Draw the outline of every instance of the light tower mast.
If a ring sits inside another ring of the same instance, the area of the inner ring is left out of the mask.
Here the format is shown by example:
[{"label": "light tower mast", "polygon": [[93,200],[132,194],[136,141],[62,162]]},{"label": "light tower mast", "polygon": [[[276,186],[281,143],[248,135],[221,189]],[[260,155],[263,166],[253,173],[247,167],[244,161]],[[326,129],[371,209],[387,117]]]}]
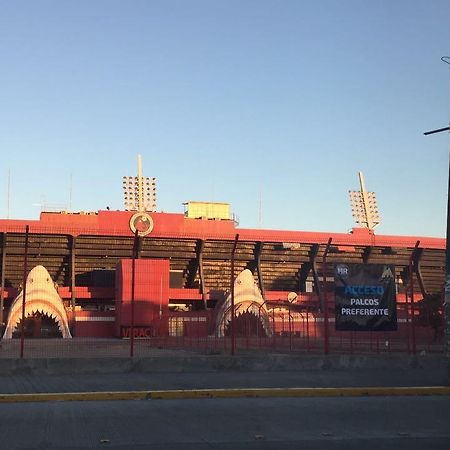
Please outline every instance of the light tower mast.
[{"label": "light tower mast", "polygon": [[381,222],[376,199],[375,192],[370,192],[366,191],[364,183],[364,177],[362,172],[358,172],[360,187],[360,191],[349,191],[352,210],[352,214],[357,224],[372,230],[381,223]]},{"label": "light tower mast", "polygon": [[142,173],[142,159],[140,154],[137,155],[137,177],[127,176],[123,176],[124,204],[125,211],[156,212],[156,178],[152,178],[144,177]]}]

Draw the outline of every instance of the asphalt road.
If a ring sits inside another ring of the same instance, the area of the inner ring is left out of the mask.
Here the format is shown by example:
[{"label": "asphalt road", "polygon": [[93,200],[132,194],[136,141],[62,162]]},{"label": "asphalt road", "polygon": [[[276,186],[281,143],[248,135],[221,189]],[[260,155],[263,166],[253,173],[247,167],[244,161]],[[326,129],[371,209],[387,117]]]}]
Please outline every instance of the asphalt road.
[{"label": "asphalt road", "polygon": [[163,400],[99,402],[60,402],[0,404],[0,449],[144,449],[173,450],[302,449],[311,450],[328,449],[357,450],[446,449],[450,448],[450,420],[447,413],[450,409],[450,397],[306,398]]}]

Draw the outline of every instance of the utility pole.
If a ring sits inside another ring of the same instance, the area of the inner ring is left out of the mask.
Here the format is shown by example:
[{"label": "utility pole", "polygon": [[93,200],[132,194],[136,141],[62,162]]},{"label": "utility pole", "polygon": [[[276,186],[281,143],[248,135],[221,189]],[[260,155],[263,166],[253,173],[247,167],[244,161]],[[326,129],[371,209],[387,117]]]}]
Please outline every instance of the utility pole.
[{"label": "utility pole", "polygon": [[[447,202],[447,213],[446,236],[445,270],[446,274],[445,278],[444,299],[444,316],[445,338],[445,353],[448,359],[450,356],[450,156],[449,159],[448,189]],[[446,127],[425,132],[424,135],[430,135],[446,131],[450,131],[450,126]]]}]

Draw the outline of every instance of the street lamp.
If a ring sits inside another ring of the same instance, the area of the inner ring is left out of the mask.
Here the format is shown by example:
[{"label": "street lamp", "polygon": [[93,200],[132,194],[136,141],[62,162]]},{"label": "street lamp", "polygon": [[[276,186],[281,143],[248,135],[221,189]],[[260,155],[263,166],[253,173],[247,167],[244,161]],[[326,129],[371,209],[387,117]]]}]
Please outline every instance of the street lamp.
[{"label": "street lamp", "polygon": [[[450,357],[450,157],[449,159],[448,191],[447,202],[447,216],[446,239],[445,268],[446,272],[444,294],[444,308],[445,346],[445,352],[447,357]],[[434,130],[432,130],[424,133],[424,135],[429,135],[446,131],[450,131],[450,126]]]}]

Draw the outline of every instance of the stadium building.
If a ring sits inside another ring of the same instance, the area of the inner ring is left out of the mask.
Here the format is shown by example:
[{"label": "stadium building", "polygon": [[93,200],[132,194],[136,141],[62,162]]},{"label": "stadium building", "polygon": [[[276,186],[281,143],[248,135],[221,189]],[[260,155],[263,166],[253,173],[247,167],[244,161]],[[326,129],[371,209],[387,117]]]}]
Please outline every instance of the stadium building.
[{"label": "stadium building", "polygon": [[[395,334],[405,333],[412,322],[416,325],[416,332],[431,342],[439,338],[442,327],[441,309],[445,267],[445,238],[379,235],[367,227],[353,228],[350,233],[334,233],[253,229],[239,228],[231,216],[229,204],[221,203],[188,202],[184,213],[157,213],[155,203],[133,203],[128,196],[125,211],[71,212],[42,212],[38,220],[0,220],[1,284],[1,317],[3,339],[16,338],[21,332],[21,320],[25,316],[24,331],[26,337],[56,337],[69,339],[75,337],[127,338],[131,335],[142,338],[188,336],[220,338],[230,333],[231,317],[236,335],[280,336],[287,333],[297,337],[321,333],[317,328],[324,319],[330,322],[330,335],[337,336],[344,330],[378,331]],[[135,180],[141,195],[147,188],[140,172]],[[391,305],[382,305],[389,292]],[[154,181],[150,181],[149,191],[154,189]],[[376,281],[367,281],[366,274]]]}]

